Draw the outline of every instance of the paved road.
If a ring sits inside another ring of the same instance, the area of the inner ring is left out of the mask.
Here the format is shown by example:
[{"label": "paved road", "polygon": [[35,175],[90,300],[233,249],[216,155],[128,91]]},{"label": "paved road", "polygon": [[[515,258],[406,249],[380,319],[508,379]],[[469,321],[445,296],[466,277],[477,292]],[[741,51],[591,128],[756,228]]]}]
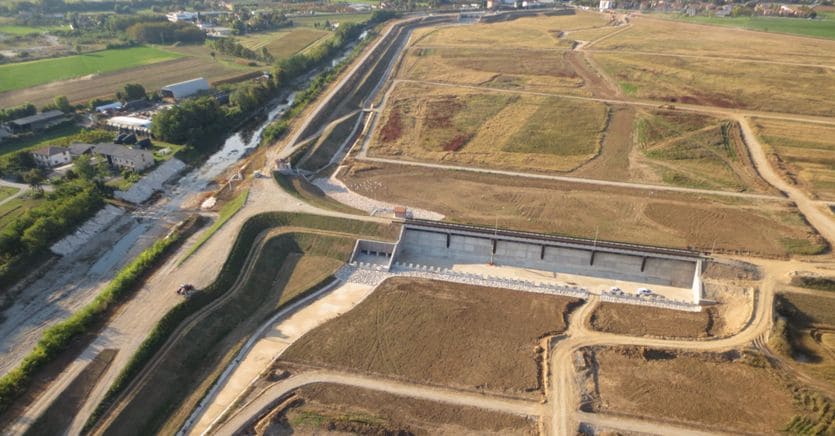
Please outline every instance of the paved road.
[{"label": "paved road", "polygon": [[495,411],[525,416],[540,416],[544,410],[543,404],[533,401],[498,397],[451,389],[409,383],[354,374],[317,370],[296,375],[275,384],[263,392],[256,398],[245,405],[234,415],[216,430],[216,434],[231,434],[248,425],[262,413],[273,407],[287,394],[300,387],[315,383],[331,383],[379,391],[412,398],[441,402],[461,406],[475,407]]}]

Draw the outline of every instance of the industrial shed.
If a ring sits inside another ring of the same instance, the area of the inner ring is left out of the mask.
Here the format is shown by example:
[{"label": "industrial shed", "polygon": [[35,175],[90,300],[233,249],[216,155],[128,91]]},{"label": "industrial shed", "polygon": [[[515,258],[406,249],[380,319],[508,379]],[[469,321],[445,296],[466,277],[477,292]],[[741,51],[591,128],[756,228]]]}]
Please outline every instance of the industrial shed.
[{"label": "industrial shed", "polygon": [[161,90],[162,97],[168,97],[176,100],[192,96],[202,91],[208,91],[210,88],[208,81],[202,77],[165,86]]}]

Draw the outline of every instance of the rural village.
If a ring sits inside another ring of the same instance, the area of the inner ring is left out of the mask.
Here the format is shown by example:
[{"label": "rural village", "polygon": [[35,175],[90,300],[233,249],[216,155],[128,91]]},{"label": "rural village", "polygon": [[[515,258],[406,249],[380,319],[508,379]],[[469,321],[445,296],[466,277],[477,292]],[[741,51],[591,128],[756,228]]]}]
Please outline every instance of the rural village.
[{"label": "rural village", "polygon": [[311,2],[208,0],[0,0],[0,429],[12,435],[243,435],[336,434],[389,435],[460,434],[586,435],[835,434],[835,8],[831,1],[545,0]]}]

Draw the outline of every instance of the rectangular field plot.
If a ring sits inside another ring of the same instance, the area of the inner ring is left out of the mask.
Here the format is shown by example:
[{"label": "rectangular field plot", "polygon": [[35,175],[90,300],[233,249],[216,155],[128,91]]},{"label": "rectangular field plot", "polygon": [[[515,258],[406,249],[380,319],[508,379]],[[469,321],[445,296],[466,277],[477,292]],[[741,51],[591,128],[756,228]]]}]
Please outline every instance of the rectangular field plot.
[{"label": "rectangular field plot", "polygon": [[691,353],[630,347],[626,348],[601,348],[584,351],[593,358],[596,369],[599,397],[592,407],[597,411],[635,416],[655,421],[680,423],[703,429],[759,433],[776,433],[784,429],[797,411],[791,391],[782,379],[766,364],[758,363],[749,357],[732,352],[722,354],[706,353]]},{"label": "rectangular field plot", "polygon": [[476,90],[400,84],[391,95],[385,113],[378,124],[371,150],[373,155],[398,157],[415,160],[464,164],[494,168],[539,171],[569,171],[599,153],[601,136],[606,124],[607,108],[601,103],[547,97],[501,93],[486,93]]},{"label": "rectangular field plot", "polygon": [[814,67],[791,65],[783,65],[663,56],[593,52],[593,58],[620,87],[635,97],[655,100],[775,112],[786,112],[812,115],[835,116],[835,101],[831,97],[835,92],[835,70],[827,67]]},{"label": "rectangular field plot", "polygon": [[665,111],[638,111],[635,121],[635,141],[641,157],[635,157],[637,165],[645,165],[654,175],[651,179],[660,180],[665,184],[695,188],[737,191],[752,191],[776,193],[757,173],[750,158],[737,123],[729,120],[688,113]]},{"label": "rectangular field plot", "polygon": [[156,63],[181,57],[179,54],[157,48],[144,46],[124,49],[113,49],[65,57],[10,64],[0,66],[0,92],[31,87],[37,85],[89,75],[127,69],[136,66]]},{"label": "rectangular field plot", "polygon": [[752,120],[753,127],[760,140],[768,149],[772,163],[786,179],[802,188],[815,197],[827,200],[835,200],[835,126],[810,123],[801,123],[789,121],[756,118]]},{"label": "rectangular field plot", "polygon": [[797,210],[785,202],[723,197],[583,184],[380,163],[355,163],[339,176],[352,190],[375,199],[427,209],[444,214],[450,221],[495,226],[524,230],[609,240],[681,248],[693,248],[774,256],[821,252],[826,246],[818,236],[805,222]]},{"label": "rectangular field plot", "polygon": [[296,341],[282,356],[282,361],[389,376],[424,384],[435,384],[466,389],[480,389],[521,397],[538,398],[542,391],[536,348],[541,337],[563,331],[566,327],[565,318],[578,300],[563,297],[421,279],[397,278],[386,281],[361,303],[349,312],[324,324]]},{"label": "rectangular field plot", "polygon": [[326,31],[303,27],[293,29],[271,32],[250,34],[241,38],[241,44],[250,49],[255,51],[259,51],[264,48],[276,59],[285,59],[311,46],[330,33]]},{"label": "rectangular field plot", "polygon": [[464,85],[558,93],[587,96],[591,94],[566,58],[566,50],[547,50],[500,48],[490,49],[436,47],[428,48],[419,47],[408,49],[398,75],[402,79],[459,84]]}]

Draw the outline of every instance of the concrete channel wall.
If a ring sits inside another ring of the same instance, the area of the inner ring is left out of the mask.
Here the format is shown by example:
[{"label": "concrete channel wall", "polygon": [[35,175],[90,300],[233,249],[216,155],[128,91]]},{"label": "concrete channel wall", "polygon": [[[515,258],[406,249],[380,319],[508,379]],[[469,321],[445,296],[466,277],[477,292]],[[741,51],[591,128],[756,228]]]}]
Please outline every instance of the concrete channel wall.
[{"label": "concrete channel wall", "polygon": [[685,288],[695,287],[694,278],[698,278],[698,260],[675,259],[655,256],[651,253],[640,255],[613,252],[591,246],[584,248],[561,246],[549,241],[515,241],[492,235],[486,231],[482,236],[459,234],[453,231],[446,233],[407,228],[401,241],[396,262],[408,262],[424,258],[448,260],[450,265],[458,263],[485,263],[492,262],[502,265],[620,280]]}]

